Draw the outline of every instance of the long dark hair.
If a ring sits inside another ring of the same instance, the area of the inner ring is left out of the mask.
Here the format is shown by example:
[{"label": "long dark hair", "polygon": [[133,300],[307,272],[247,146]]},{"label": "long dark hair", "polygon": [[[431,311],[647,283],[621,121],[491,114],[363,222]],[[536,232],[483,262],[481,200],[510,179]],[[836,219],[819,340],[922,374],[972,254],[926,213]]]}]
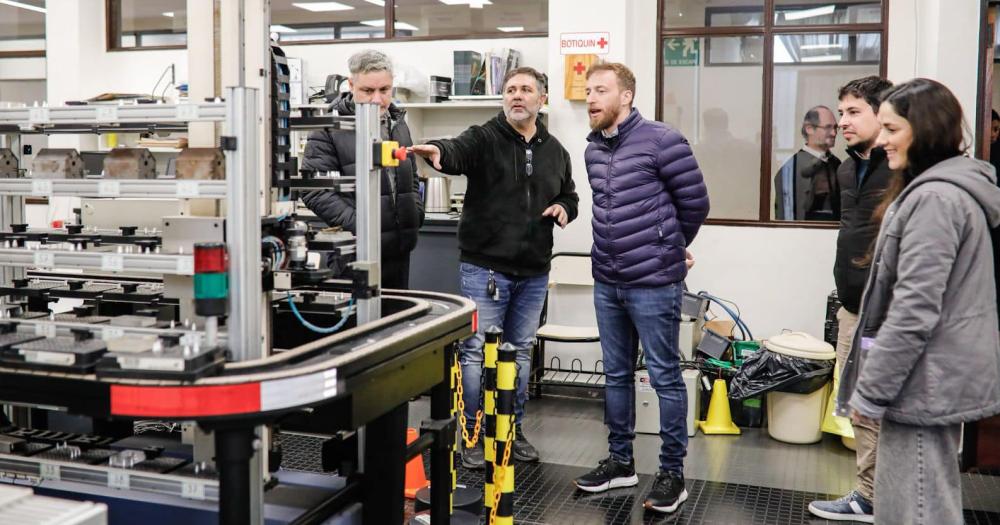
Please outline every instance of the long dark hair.
[{"label": "long dark hair", "polygon": [[[962,109],[958,100],[946,86],[932,79],[918,78],[887,89],[881,96],[882,104],[889,104],[898,115],[908,121],[911,127],[913,139],[907,151],[908,166],[901,172],[893,175],[880,203],[875,209],[872,219],[874,224],[881,224],[887,210],[908,184],[923,172],[940,162],[964,154],[967,148],[963,133],[965,126]],[[854,262],[860,266],[871,264],[873,245],[865,257]]]}]

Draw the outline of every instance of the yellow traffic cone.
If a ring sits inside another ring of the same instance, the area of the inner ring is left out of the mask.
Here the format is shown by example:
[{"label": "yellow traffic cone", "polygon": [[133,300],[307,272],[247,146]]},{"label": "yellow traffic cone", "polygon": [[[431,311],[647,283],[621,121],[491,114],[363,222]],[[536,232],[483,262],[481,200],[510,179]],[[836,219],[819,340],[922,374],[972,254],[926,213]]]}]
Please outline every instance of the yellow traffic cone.
[{"label": "yellow traffic cone", "polygon": [[724,379],[716,379],[713,383],[712,393],[707,420],[698,422],[698,426],[705,435],[714,434],[737,435],[741,434],[740,430],[733,422],[731,416],[726,383]]}]

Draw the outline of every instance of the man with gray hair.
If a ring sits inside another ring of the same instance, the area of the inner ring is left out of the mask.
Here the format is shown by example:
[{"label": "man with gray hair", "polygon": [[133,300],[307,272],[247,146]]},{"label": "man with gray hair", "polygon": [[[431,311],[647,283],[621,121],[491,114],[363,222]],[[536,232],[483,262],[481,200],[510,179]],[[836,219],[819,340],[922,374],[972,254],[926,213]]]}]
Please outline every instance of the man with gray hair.
[{"label": "man with gray hair", "polygon": [[[537,118],[546,100],[545,77],[533,68],[522,67],[511,70],[503,80],[503,112],[481,126],[472,126],[455,139],[431,141],[428,145],[412,146],[411,151],[422,156],[438,170],[450,174],[465,174],[468,178],[468,187],[459,228],[459,242],[461,253],[461,292],[476,302],[479,316],[477,333],[463,342],[460,352],[467,435],[474,431],[477,411],[482,405],[480,383],[483,360],[484,330],[494,325],[503,329],[503,340],[517,348],[518,379],[515,412],[517,431],[512,449],[513,458],[522,461],[538,461],[539,455],[523,434],[524,408],[531,365],[531,353],[546,293],[555,224],[563,228],[577,216],[578,199],[572,177],[570,155]],[[481,445],[463,447],[462,462],[468,468],[484,468],[484,451]]]},{"label": "man with gray hair", "polygon": [[[419,195],[416,162],[414,157],[401,162],[397,168],[383,168],[382,172],[380,205],[381,215],[382,287],[392,289],[407,289],[408,285],[410,252],[415,248],[419,229],[424,217],[423,202]],[[377,103],[380,109],[382,138],[399,142],[401,146],[412,146],[412,139],[404,118],[406,112],[392,104],[393,75],[392,62],[383,52],[367,50],[352,55],[348,61],[350,91],[342,94],[332,102],[331,109],[342,115],[355,115],[355,103]],[[315,130],[308,137],[302,168],[321,172],[338,171],[344,176],[355,177],[356,151],[354,130]],[[303,196],[303,203],[330,226],[337,226],[356,234],[356,204],[354,192],[338,191],[313,191]],[[335,258],[329,263],[339,277],[347,271],[345,261]]]},{"label": "man with gray hair", "polygon": [[804,143],[801,149],[784,163],[773,179],[774,193],[775,220],[821,220],[830,221],[839,220],[839,187],[837,183],[837,171],[842,161],[830,152],[836,142],[837,122],[832,110],[820,104],[809,109],[804,116],[801,131]]}]

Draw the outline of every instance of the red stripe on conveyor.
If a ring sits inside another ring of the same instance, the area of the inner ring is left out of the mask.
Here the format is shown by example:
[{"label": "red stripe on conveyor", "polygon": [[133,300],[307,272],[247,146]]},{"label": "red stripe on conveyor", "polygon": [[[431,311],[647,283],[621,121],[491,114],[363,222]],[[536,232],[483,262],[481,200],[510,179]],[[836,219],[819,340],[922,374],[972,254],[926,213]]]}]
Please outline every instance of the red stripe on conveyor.
[{"label": "red stripe on conveyor", "polygon": [[247,383],[235,385],[173,387],[163,387],[116,385],[111,385],[111,415],[151,417],[193,417],[251,413],[260,412],[260,383]]}]

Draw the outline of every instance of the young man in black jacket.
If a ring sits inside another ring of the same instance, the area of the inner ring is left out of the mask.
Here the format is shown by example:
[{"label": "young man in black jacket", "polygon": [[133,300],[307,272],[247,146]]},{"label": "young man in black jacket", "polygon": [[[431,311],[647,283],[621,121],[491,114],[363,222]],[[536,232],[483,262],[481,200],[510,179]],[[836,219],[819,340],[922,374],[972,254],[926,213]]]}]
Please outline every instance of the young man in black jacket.
[{"label": "young man in black jacket", "polygon": [[[416,161],[412,158],[401,162],[399,167],[382,169],[380,209],[381,217],[381,286],[390,289],[407,289],[408,285],[410,252],[415,248],[419,228],[423,221],[423,202],[419,194]],[[354,54],[349,60],[351,92],[340,95],[332,104],[332,109],[343,115],[355,115],[355,103],[377,103],[380,107],[381,138],[400,142],[401,147],[413,145],[410,132],[404,119],[405,111],[391,103],[393,77],[391,60],[380,51],[368,50]],[[302,168],[321,172],[338,171],[344,176],[355,176],[356,153],[355,132],[343,130],[318,130],[310,134],[306,147]],[[356,235],[356,204],[354,192],[341,192],[317,191],[306,194],[302,199],[306,206],[330,226],[338,226]],[[346,264],[335,258],[330,264],[338,275],[345,273]]]},{"label": "young man in black jacket", "polygon": [[[522,428],[530,366],[530,357],[546,292],[555,224],[564,227],[577,216],[578,199],[572,177],[570,155],[536,118],[546,99],[545,77],[532,68],[513,69],[504,80],[503,112],[483,125],[470,127],[455,139],[432,141],[427,145],[411,147],[413,152],[424,157],[438,170],[450,174],[466,174],[468,184],[459,231],[462,293],[475,301],[478,309],[478,333],[464,341],[460,354],[467,430],[473,431],[476,411],[480,406],[480,381],[483,358],[484,330],[494,325],[504,329],[503,339],[518,349],[517,361],[519,368],[515,417],[518,427],[512,453],[514,458],[523,461],[538,461],[538,453],[525,437]],[[463,448],[463,464],[470,468],[483,468],[483,448]]]},{"label": "young man in black jacket", "polygon": [[[863,262],[877,235],[880,225],[874,222],[872,217],[890,183],[893,173],[888,166],[884,150],[874,146],[880,130],[877,114],[881,93],[893,85],[888,81],[874,75],[851,81],[840,89],[838,109],[841,115],[839,125],[848,144],[848,156],[838,169],[838,181],[841,193],[841,214],[834,273],[838,295],[842,308],[837,312],[838,328],[837,362],[841,370],[850,350],[862,297],[870,266]],[[825,519],[868,522],[873,523],[874,479],[878,433],[878,424],[853,424],[857,458],[857,488],[841,498],[833,501],[814,501],[809,506],[810,512]]]}]

